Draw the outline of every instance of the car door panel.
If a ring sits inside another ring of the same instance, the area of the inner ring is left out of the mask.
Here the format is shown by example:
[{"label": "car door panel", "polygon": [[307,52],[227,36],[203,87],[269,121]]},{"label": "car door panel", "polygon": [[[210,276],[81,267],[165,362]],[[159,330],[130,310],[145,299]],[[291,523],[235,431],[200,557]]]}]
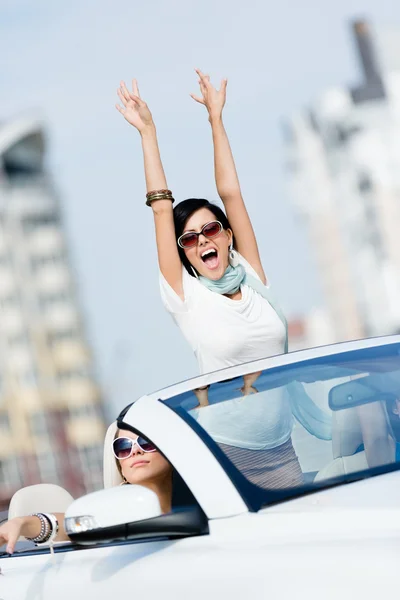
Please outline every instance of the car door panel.
[{"label": "car door panel", "polygon": [[250,514],[216,521],[210,524],[210,534],[173,541],[161,540],[78,550],[56,554],[54,558],[49,555],[22,557],[0,560],[4,573],[0,582],[0,599],[5,600],[67,600],[84,598],[88,600],[108,600],[114,596],[130,594],[134,597],[144,593],[147,598],[162,598],[166,600],[203,600],[207,598],[228,598],[232,600],[242,600],[250,594],[262,599],[295,597],[316,600],[321,598],[349,600],[366,591],[377,596],[395,590],[397,585],[398,527],[392,532],[385,528],[375,527],[372,533],[359,527],[351,528],[358,519],[350,519],[340,525],[340,514],[324,514],[317,510],[289,514],[278,510],[262,514]]}]

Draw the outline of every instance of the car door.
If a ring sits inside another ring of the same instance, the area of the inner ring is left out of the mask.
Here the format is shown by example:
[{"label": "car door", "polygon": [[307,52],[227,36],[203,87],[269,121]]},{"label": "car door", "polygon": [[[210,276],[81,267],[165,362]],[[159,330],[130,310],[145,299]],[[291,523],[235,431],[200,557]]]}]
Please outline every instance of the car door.
[{"label": "car door", "polygon": [[176,594],[179,589],[187,593],[196,577],[196,560],[206,553],[209,542],[206,538],[197,537],[172,541],[173,540],[140,541],[121,544],[111,544],[100,547],[75,549],[67,551],[57,551],[54,556],[48,553],[40,555],[17,556],[1,560],[0,599],[5,600],[39,599],[44,600],[56,599],[67,600],[83,598],[101,600],[107,600],[119,593],[144,594],[148,597],[177,598]]}]

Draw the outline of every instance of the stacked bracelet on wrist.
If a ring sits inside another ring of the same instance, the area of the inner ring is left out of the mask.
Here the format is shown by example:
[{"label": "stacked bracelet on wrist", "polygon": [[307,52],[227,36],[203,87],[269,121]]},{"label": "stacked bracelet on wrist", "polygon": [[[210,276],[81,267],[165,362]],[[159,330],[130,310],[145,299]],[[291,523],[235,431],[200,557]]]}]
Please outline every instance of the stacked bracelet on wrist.
[{"label": "stacked bracelet on wrist", "polygon": [[47,543],[52,544],[57,536],[59,529],[58,519],[54,516],[56,515],[44,513],[43,515],[48,519],[50,523],[51,531],[49,538],[46,541]]},{"label": "stacked bracelet on wrist", "polygon": [[151,191],[146,194],[146,205],[150,207],[153,201],[162,200],[170,200],[173,204],[174,200],[174,199],[170,190],[166,189],[161,189],[163,190],[155,190]]},{"label": "stacked bracelet on wrist", "polygon": [[27,540],[31,541],[35,543],[43,543],[48,539],[51,534],[50,522],[40,513],[37,513],[30,515],[39,518],[41,526],[40,531],[38,535],[33,537],[29,537],[25,536]]},{"label": "stacked bracelet on wrist", "polygon": [[25,536],[27,540],[31,541],[37,544],[42,544],[48,542],[52,542],[55,538],[58,532],[58,522],[55,516],[51,514],[43,513],[36,513],[31,515],[39,518],[41,525],[41,529],[38,535],[34,537],[27,537]]}]

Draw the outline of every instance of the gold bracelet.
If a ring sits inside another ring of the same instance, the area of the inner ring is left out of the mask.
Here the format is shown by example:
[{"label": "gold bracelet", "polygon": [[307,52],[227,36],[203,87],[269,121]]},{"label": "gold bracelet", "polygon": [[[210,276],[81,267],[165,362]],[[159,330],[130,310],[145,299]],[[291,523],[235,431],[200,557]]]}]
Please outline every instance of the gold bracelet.
[{"label": "gold bracelet", "polygon": [[173,204],[175,199],[171,196],[169,195],[165,195],[159,194],[161,195],[156,195],[148,197],[146,201],[146,205],[149,206],[151,206],[152,202],[159,200],[170,200]]},{"label": "gold bracelet", "polygon": [[172,198],[172,194],[156,193],[155,193],[145,197],[148,199],[163,198]]},{"label": "gold bracelet", "polygon": [[174,197],[173,199],[172,192],[168,189],[161,189],[159,190],[154,190],[147,192],[146,197],[146,205],[151,206],[152,201],[168,199],[172,201],[173,204],[174,200]]},{"label": "gold bracelet", "polygon": [[146,194],[146,198],[147,198],[155,194],[166,194],[172,196],[172,192],[168,189],[162,189],[160,190],[156,190],[150,191]]}]

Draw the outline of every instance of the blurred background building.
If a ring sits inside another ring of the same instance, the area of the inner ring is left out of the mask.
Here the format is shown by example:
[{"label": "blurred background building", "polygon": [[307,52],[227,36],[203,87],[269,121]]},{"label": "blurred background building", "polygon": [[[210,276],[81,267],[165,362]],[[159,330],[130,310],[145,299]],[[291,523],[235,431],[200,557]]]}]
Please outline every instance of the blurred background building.
[{"label": "blurred background building", "polygon": [[292,115],[285,125],[286,168],[289,193],[300,222],[307,228],[332,329],[332,341],[337,341],[400,332],[400,33],[399,29],[372,29],[366,22],[357,21],[352,24],[353,38],[362,69],[362,82],[356,87],[340,86],[326,90],[317,101],[307,108]]},{"label": "blurred background building", "polygon": [[0,124],[0,507],[19,487],[41,482],[58,483],[75,495],[101,487],[102,477],[101,467],[104,427],[102,399],[94,375],[91,355],[85,336],[82,314],[79,308],[69,256],[60,203],[52,181],[44,166],[45,138],[42,123],[36,117],[24,117]]},{"label": "blurred background building", "polygon": [[295,318],[288,320],[289,351],[292,352],[306,348],[310,348],[330,344],[335,338],[335,330],[329,314],[327,310],[320,308],[315,308],[307,314],[295,319]]}]

